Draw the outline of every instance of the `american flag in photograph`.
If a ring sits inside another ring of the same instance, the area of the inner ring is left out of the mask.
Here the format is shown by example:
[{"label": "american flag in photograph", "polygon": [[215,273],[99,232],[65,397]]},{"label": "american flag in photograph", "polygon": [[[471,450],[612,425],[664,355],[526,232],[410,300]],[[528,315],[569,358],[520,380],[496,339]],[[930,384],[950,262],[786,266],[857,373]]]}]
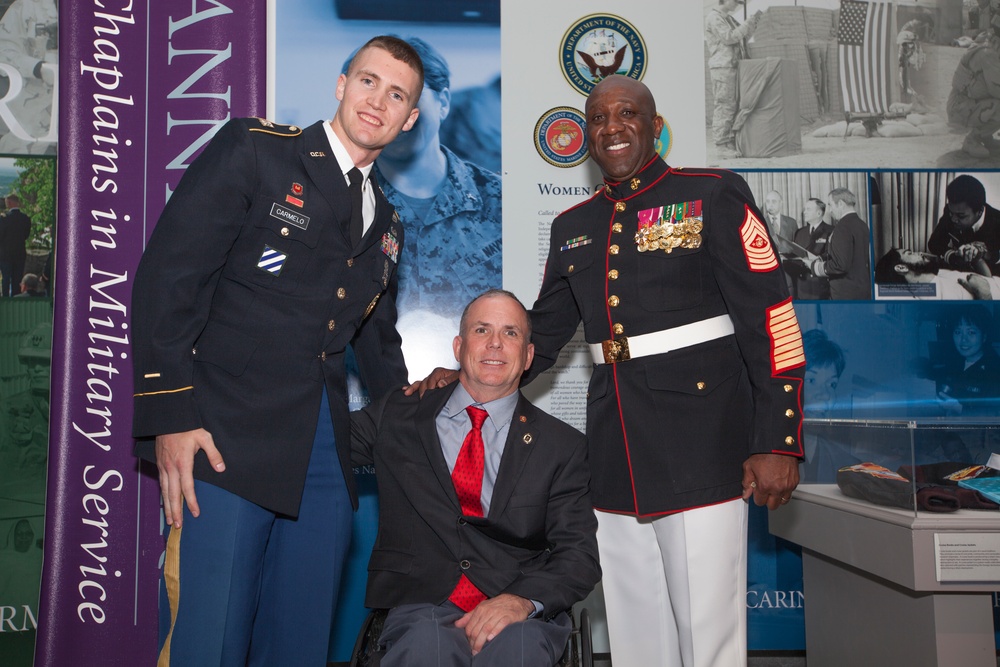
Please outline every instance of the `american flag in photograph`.
[{"label": "american flag in photograph", "polygon": [[892,46],[891,33],[891,4],[887,2],[865,2],[854,0],[841,0],[838,34],[839,70],[845,112],[856,113],[888,113],[893,72],[891,65]]}]

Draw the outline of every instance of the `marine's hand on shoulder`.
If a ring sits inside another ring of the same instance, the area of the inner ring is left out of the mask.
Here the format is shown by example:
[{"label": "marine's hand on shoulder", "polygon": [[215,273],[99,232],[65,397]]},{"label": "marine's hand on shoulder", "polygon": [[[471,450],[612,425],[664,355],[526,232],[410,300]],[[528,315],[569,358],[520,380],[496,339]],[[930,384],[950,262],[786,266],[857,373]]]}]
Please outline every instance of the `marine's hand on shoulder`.
[{"label": "marine's hand on shoulder", "polygon": [[503,593],[495,597],[485,600],[474,609],[455,622],[456,627],[464,629],[474,655],[480,652],[487,642],[491,641],[505,628],[512,623],[521,622],[527,619],[535,610],[534,604],[528,599],[509,593]]},{"label": "marine's hand on shoulder", "polygon": [[183,502],[186,502],[193,516],[197,517],[200,513],[194,489],[193,467],[195,456],[198,450],[204,450],[213,469],[219,472],[225,471],[225,464],[221,455],[215,446],[211,434],[204,429],[200,428],[189,431],[158,435],[155,440],[155,450],[166,523],[180,528],[182,523],[183,509]]},{"label": "marine's hand on shoulder", "polygon": [[422,397],[427,390],[444,387],[458,379],[459,371],[454,369],[448,369],[441,367],[437,367],[424,379],[413,383],[407,386],[403,387],[404,394],[409,396],[416,392]]},{"label": "marine's hand on shoulder", "polygon": [[753,454],[743,463],[743,498],[746,502],[752,497],[757,506],[765,505],[772,510],[788,502],[799,481],[798,460],[795,456],[779,454]]}]

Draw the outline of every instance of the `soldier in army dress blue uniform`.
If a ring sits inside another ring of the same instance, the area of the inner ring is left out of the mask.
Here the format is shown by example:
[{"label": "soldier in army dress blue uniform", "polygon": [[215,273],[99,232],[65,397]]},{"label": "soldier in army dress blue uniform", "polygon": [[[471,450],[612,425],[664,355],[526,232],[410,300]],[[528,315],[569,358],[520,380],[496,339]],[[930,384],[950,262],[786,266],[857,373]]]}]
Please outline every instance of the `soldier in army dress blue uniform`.
[{"label": "soldier in army dress blue uniform", "polygon": [[185,174],[163,212],[137,270],[133,298],[135,393],[134,433],[139,456],[157,463],[169,532],[161,604],[161,665],[325,665],[332,614],[349,538],[351,505],[356,502],[349,463],[349,426],[344,363],[345,347],[354,346],[363,378],[374,397],[403,384],[407,378],[395,325],[396,269],[403,242],[401,221],[368,173],[382,148],[415,122],[423,74],[419,56],[402,40],[378,36],[360,49],[347,74],[339,77],[335,96],[341,102],[332,120],[301,129],[254,118],[227,122]]}]

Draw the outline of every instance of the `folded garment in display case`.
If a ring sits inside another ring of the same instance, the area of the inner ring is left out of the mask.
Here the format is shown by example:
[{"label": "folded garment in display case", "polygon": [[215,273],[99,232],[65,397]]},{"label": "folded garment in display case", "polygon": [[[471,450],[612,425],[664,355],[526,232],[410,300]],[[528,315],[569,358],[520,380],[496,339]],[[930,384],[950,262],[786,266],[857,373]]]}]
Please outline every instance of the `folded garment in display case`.
[{"label": "folded garment in display case", "polygon": [[[987,466],[991,453],[1000,449],[1000,420],[805,420],[802,428],[806,459],[802,466],[802,481],[788,504],[769,515],[770,533],[802,546],[807,651],[810,667],[854,664],[959,667],[996,667],[996,647],[993,617],[994,591],[1000,590],[1000,511],[991,500],[960,485],[962,478],[993,479],[996,472]],[[866,469],[888,483],[878,488],[850,477]]]}]

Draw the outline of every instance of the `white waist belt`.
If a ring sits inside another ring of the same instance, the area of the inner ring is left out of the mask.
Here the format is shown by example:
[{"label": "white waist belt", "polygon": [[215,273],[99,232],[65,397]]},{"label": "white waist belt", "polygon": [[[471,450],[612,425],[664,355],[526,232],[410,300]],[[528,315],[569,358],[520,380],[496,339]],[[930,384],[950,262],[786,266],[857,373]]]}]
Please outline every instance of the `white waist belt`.
[{"label": "white waist belt", "polygon": [[727,314],[664,330],[633,336],[626,336],[589,345],[592,357],[596,364],[615,363],[635,358],[664,353],[734,334],[734,328],[730,315]]}]

